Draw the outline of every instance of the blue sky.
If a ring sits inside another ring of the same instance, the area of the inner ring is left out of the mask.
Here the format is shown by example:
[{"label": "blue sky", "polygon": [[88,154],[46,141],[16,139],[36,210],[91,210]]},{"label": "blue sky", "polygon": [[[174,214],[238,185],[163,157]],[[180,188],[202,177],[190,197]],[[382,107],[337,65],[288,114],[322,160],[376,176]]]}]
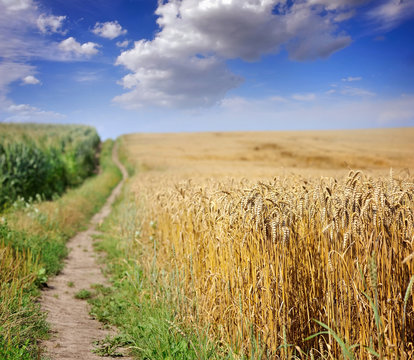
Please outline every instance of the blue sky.
[{"label": "blue sky", "polygon": [[160,0],[0,0],[0,121],[64,123],[83,123],[95,126],[103,138],[113,137],[130,132],[149,132],[243,130],[329,129],[414,126],[414,0]]}]

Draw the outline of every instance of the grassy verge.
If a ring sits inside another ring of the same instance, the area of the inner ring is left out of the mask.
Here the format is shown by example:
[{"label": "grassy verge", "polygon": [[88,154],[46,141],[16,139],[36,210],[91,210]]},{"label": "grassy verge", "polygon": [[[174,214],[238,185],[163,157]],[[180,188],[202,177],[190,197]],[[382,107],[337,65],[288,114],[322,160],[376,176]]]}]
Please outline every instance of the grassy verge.
[{"label": "grassy verge", "polygon": [[124,136],[117,139],[118,145],[118,157],[121,162],[125,167],[127,171],[129,176],[131,177],[135,174],[136,170],[136,169],[132,162],[132,158],[131,160],[128,155],[125,143],[125,138]]},{"label": "grassy verge", "polygon": [[117,347],[127,347],[138,359],[224,359],[224,355],[219,356],[218,348],[206,337],[206,329],[190,328],[183,317],[179,314],[176,296],[177,291],[172,289],[172,284],[164,283],[162,274],[154,267],[143,266],[141,262],[149,256],[141,256],[149,252],[157,252],[152,248],[148,248],[140,241],[139,222],[139,211],[132,200],[128,198],[129,191],[127,185],[122,195],[117,201],[111,214],[101,226],[104,233],[96,244],[96,249],[105,253],[105,262],[112,285],[110,287],[96,286],[94,295],[89,301],[92,305],[92,314],[101,321],[107,324],[116,325],[121,333],[98,344],[97,352],[103,355],[116,355]]},{"label": "grassy verge", "polygon": [[38,304],[35,300],[39,295],[39,287],[47,281],[47,277],[58,273],[62,266],[62,261],[67,253],[65,245],[66,241],[77,232],[86,226],[92,215],[99,210],[112,190],[119,181],[121,177],[119,170],[113,163],[111,157],[113,142],[109,141],[104,143],[101,155],[101,166],[102,172],[97,176],[87,179],[82,186],[69,191],[60,198],[54,201],[31,203],[19,202],[12,208],[0,216],[0,359],[29,359],[38,358],[39,354],[38,340],[47,336],[47,324]]}]

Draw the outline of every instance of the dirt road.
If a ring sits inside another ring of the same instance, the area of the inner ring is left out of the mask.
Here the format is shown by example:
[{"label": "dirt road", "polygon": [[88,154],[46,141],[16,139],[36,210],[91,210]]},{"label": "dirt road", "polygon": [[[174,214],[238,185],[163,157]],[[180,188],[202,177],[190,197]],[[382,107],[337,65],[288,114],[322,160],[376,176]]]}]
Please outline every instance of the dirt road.
[{"label": "dirt road", "polygon": [[68,242],[69,254],[62,272],[48,282],[48,287],[43,291],[41,302],[43,310],[48,311],[48,321],[51,325],[52,335],[50,340],[43,342],[46,350],[45,357],[53,360],[68,359],[77,359],[88,360],[103,359],[101,357],[92,353],[93,341],[105,338],[111,331],[103,329],[102,324],[92,318],[89,314],[89,307],[86,301],[77,299],[73,296],[81,289],[90,289],[91,285],[96,284],[108,285],[108,281],[103,275],[100,267],[96,261],[96,255],[93,250],[92,241],[92,236],[99,233],[96,229],[97,225],[110,213],[112,204],[120,192],[124,182],[128,175],[125,169],[118,159],[116,145],[113,152],[113,160],[122,171],[123,179],[114,190],[99,213],[94,216],[87,230],[78,234]]}]

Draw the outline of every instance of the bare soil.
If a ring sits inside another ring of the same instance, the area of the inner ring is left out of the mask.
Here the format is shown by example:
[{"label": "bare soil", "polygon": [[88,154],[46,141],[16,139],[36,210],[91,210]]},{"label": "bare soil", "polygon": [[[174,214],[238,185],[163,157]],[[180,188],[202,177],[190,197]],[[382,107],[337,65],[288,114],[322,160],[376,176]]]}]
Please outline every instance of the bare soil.
[{"label": "bare soil", "polygon": [[[41,299],[42,308],[48,313],[48,321],[51,325],[52,337],[43,343],[46,357],[54,360],[63,359],[81,359],[86,360],[103,359],[92,352],[94,341],[103,339],[108,335],[115,334],[113,329],[104,329],[102,324],[89,315],[89,306],[85,300],[76,299],[75,294],[82,289],[90,290],[93,284],[109,285],[108,281],[104,276],[97,262],[97,255],[93,249],[93,235],[100,234],[95,228],[110,214],[112,204],[120,193],[123,183],[127,176],[127,172],[123,166],[118,160],[116,148],[114,146],[113,159],[122,172],[123,179],[114,190],[99,213],[93,217],[87,230],[78,234],[68,242],[69,255],[65,261],[64,269],[60,274],[48,282],[48,287],[44,289]],[[126,357],[122,358],[131,359]]]}]

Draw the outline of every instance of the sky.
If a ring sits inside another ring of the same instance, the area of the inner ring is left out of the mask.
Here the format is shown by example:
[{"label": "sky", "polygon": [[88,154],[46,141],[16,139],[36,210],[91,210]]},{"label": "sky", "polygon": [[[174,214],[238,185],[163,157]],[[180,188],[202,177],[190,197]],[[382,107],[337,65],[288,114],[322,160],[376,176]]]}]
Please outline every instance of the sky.
[{"label": "sky", "polygon": [[171,132],[196,131],[341,129],[414,126],[414,0],[93,0],[0,0],[0,122],[80,123],[95,126],[103,139],[131,132]]}]

